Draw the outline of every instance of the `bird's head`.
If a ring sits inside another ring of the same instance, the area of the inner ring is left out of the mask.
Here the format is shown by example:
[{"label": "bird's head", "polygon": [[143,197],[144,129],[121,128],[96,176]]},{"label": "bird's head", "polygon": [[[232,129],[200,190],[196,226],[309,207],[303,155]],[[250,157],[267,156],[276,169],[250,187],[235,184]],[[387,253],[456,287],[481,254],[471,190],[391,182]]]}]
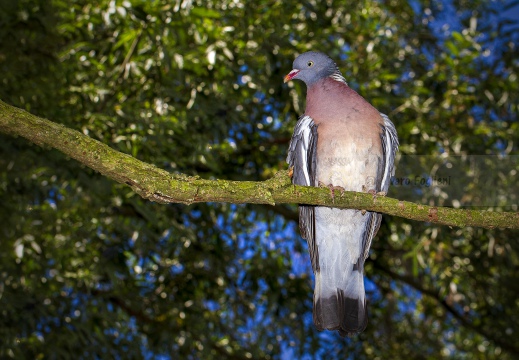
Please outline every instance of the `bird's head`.
[{"label": "bird's head", "polygon": [[293,64],[293,69],[285,76],[284,81],[285,83],[291,80],[296,79],[303,81],[308,86],[310,86],[318,80],[340,73],[334,61],[323,53],[310,51],[302,54],[296,58]]}]

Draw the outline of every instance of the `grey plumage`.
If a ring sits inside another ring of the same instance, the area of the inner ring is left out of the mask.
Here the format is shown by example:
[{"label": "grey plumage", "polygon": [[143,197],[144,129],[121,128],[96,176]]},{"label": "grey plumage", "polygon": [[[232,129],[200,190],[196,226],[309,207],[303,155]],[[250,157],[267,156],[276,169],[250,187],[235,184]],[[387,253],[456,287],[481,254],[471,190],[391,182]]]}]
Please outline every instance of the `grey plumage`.
[{"label": "grey plumage", "polygon": [[[317,187],[319,182],[342,187],[347,190],[357,191],[370,190],[387,192],[391,176],[394,171],[394,160],[398,145],[396,129],[387,116],[378,112],[358,94],[349,88],[333,60],[321,53],[309,52],[298,57],[294,62],[294,67],[284,80],[299,79],[307,84],[307,101],[305,113],[297,123],[290,143],[287,161],[293,169],[293,184]],[[372,240],[381,225],[381,214],[370,212],[364,214],[357,210],[348,210],[302,205],[300,209],[300,229],[302,237],[307,240],[315,279],[314,300],[314,323],[318,330],[337,330],[343,336],[363,331],[367,324],[367,316],[363,276],[363,268]]]}]

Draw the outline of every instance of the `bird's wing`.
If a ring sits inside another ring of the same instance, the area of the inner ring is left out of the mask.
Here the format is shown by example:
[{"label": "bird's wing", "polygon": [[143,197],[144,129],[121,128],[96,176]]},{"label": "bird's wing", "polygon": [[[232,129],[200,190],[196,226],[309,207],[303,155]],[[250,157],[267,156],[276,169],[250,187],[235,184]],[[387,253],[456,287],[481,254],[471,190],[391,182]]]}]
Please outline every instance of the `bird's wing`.
[{"label": "bird's wing", "polygon": [[[389,188],[391,178],[394,174],[394,163],[399,144],[396,130],[394,125],[387,115],[381,113],[384,123],[380,134],[382,147],[382,172],[380,187],[377,191],[387,192]],[[373,238],[378,231],[382,220],[382,215],[378,213],[374,213],[370,212],[363,241],[363,246],[364,260],[368,257],[370,246]]]},{"label": "bird's wing", "polygon": [[288,155],[286,160],[290,167],[294,167],[293,182],[296,185],[311,186],[315,186],[316,147],[317,141],[317,127],[311,117],[303,115],[297,122],[289,147]]},{"label": "bird's wing", "polygon": [[399,147],[399,143],[396,130],[394,125],[386,114],[381,114],[385,124],[382,125],[381,139],[383,155],[383,174],[381,184],[381,188],[379,191],[387,192],[388,190],[391,178],[394,174],[394,164],[396,153]]},{"label": "bird's wing", "polygon": [[[294,185],[313,186],[317,186],[316,181],[316,157],[317,135],[317,127],[311,117],[304,115],[297,122],[289,147],[287,159],[288,166],[293,168],[293,176],[292,181]],[[315,206],[303,205],[299,207],[299,221],[301,236],[307,240],[313,269],[314,272],[318,271],[319,266],[317,246],[315,240]]]}]

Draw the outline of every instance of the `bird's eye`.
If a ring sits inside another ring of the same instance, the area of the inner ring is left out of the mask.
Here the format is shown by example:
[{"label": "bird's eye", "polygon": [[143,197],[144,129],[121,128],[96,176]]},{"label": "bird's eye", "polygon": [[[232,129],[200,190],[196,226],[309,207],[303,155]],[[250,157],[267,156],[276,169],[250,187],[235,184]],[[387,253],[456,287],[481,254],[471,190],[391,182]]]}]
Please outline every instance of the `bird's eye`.
[{"label": "bird's eye", "polygon": [[308,61],[307,64],[308,67],[312,67],[314,64],[314,62],[312,61]]}]

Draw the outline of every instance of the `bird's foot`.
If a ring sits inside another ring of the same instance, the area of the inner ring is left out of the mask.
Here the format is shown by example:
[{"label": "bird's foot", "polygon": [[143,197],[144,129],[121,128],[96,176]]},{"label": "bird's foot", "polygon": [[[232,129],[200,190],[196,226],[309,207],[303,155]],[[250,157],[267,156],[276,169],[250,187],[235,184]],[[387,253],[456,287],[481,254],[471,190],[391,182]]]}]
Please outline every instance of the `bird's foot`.
[{"label": "bird's foot", "polygon": [[326,185],[320,181],[318,183],[319,187],[327,187],[330,191],[331,197],[333,201],[335,198],[335,191],[337,191],[337,190],[341,192],[341,196],[345,191],[345,190],[343,187],[339,186],[335,186],[331,184]]},{"label": "bird's foot", "polygon": [[[375,200],[377,196],[382,196],[382,197],[386,196],[387,193],[383,191],[379,192],[378,192],[374,189],[370,189],[369,191],[365,185],[362,186],[362,191],[370,194],[373,196],[373,200]],[[361,210],[362,215],[365,215],[367,211],[368,210],[362,209],[364,210]]]},{"label": "bird's foot", "polygon": [[374,200],[377,196],[385,197],[387,193],[383,191],[378,192],[374,189],[367,190],[367,188],[364,184],[362,187],[362,191],[371,194],[373,197]]}]

